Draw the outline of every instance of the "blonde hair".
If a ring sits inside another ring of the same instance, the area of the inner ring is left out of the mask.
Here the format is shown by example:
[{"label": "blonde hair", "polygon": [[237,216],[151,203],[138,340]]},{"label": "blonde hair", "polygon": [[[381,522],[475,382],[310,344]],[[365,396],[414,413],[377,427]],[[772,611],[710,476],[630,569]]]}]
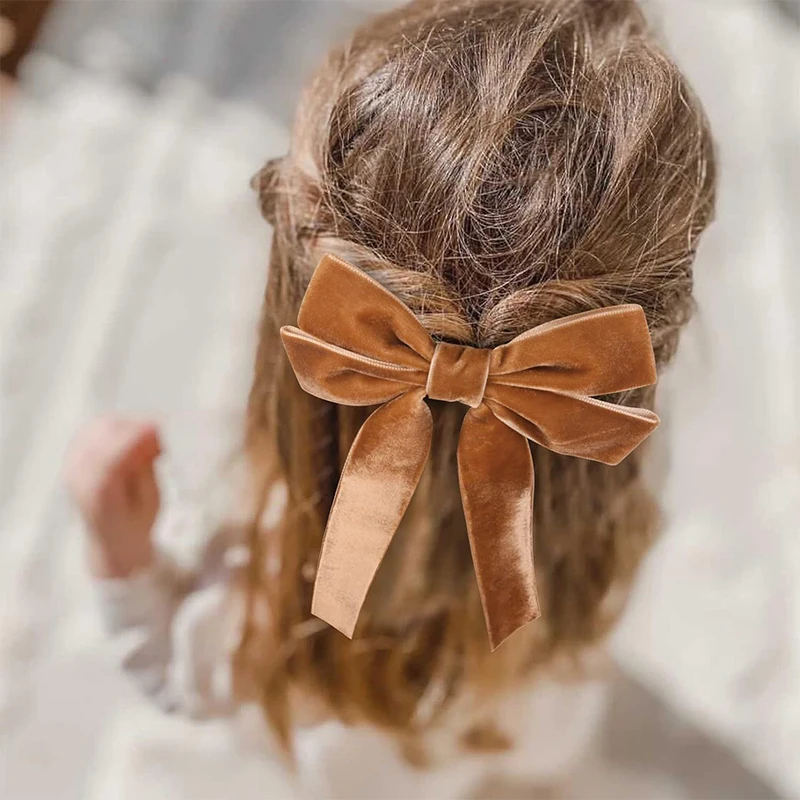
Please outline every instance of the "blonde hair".
[{"label": "blonde hair", "polygon": [[[435,338],[482,347],[499,345],[535,325],[576,312],[632,301],[645,309],[659,368],[669,361],[692,308],[692,265],[699,236],[713,216],[715,176],[712,142],[704,113],[682,75],[657,44],[636,4],[628,0],[421,0],[373,19],[330,55],[301,98],[288,156],[269,163],[256,179],[264,214],[276,228],[248,416],[247,451],[264,504],[272,487],[286,485],[288,511],[272,529],[253,525],[245,634],[235,662],[240,693],[258,700],[279,736],[289,742],[294,692],[312,697],[332,717],[374,724],[407,739],[419,736],[466,708],[483,707],[504,691],[602,640],[618,616],[632,576],[657,531],[658,507],[642,482],[643,447],[616,467],[561,456],[532,444],[535,467],[535,559],[543,616],[491,654],[473,571],[458,487],[455,452],[463,408],[431,402],[435,423],[432,459],[370,592],[353,642],[309,616],[314,574],[325,524],[345,456],[369,409],[341,407],[308,396],[299,388],[278,339],[279,326],[294,323],[305,288],[322,252],[334,252],[369,273],[407,304]],[[610,398],[620,403],[651,407],[652,387]]]}]

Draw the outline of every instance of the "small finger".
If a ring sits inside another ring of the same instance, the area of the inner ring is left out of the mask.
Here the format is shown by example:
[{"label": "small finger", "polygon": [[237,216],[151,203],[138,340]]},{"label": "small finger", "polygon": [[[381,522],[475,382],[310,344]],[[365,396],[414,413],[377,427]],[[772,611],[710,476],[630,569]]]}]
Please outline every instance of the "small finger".
[{"label": "small finger", "polygon": [[153,466],[141,468],[131,479],[129,485],[129,497],[138,509],[147,513],[155,514],[160,504],[160,491]]},{"label": "small finger", "polygon": [[125,496],[124,481],[143,465],[151,464],[160,451],[160,444],[157,430],[152,424],[118,417],[105,417],[97,420],[78,435],[67,460],[66,479],[68,488],[80,505],[94,510],[109,503],[119,503]]}]

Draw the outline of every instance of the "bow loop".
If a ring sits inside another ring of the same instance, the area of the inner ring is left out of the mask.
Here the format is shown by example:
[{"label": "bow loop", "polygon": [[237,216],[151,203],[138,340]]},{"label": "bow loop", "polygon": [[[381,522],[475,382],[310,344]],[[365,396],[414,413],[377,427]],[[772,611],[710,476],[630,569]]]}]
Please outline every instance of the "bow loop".
[{"label": "bow loop", "polygon": [[397,364],[368,357],[336,346],[310,335],[295,327],[285,326],[280,330],[282,341],[297,378],[304,391],[325,400],[352,406],[369,406],[387,402],[395,397],[416,386],[426,386],[427,364],[423,361],[419,368],[405,367]]},{"label": "bow loop", "polygon": [[576,314],[535,327],[492,351],[491,377],[493,383],[591,396],[611,394],[653,384],[656,380],[656,366],[645,315],[641,306],[628,304]]},{"label": "bow loop", "polygon": [[433,356],[434,344],[429,335],[407,306],[378,283],[356,268],[332,255],[326,254],[322,258],[309,283],[298,317],[298,327],[307,333],[340,348],[372,358],[411,368],[426,368]]},{"label": "bow loop", "polygon": [[420,479],[430,449],[433,423],[425,398],[468,404],[458,444],[459,483],[475,569],[492,648],[540,614],[534,579],[532,533],[534,473],[528,440],[562,454],[616,464],[640,444],[660,423],[651,410],[617,405],[595,398],[652,384],[656,379],[655,362],[644,312],[638,305],[623,305],[578,314],[539,326],[493,350],[434,342],[415,316],[399,299],[361,271],[333,256],[325,255],[313,275],[298,315],[298,327],[282,327],[280,336],[302,389],[327,401],[356,406],[379,406],[360,430],[345,463],[325,533],[311,611],[351,637],[369,586]]}]

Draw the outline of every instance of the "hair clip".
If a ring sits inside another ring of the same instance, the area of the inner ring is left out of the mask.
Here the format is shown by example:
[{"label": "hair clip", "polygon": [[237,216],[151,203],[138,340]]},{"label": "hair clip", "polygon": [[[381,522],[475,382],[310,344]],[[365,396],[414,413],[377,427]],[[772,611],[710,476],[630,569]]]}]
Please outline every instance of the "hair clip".
[{"label": "hair clip", "polygon": [[617,465],[659,425],[659,418],[650,410],[616,405],[595,398],[656,383],[655,361],[645,315],[639,305],[620,305],[573,315],[538,326],[491,350],[434,341],[412,312],[397,297],[357,268],[326,254],[316,269],[299,310],[298,327],[284,326],[280,335],[301,388],[320,399],[349,406],[379,406],[360,428],[347,458],[327,523],[314,590],[311,612],[351,638],[367,591],[417,486],[429,454],[433,419],[424,398],[468,405],[458,442],[458,474],[471,551],[492,649],[518,629],[541,615],[535,585],[532,543],[534,475],[529,439],[553,452]]}]

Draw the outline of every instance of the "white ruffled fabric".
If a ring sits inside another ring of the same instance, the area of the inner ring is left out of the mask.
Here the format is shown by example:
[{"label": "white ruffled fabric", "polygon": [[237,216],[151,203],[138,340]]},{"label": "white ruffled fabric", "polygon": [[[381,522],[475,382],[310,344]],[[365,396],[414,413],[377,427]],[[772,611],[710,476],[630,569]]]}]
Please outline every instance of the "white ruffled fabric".
[{"label": "white ruffled fabric", "polygon": [[[160,544],[154,564],[128,578],[94,582],[104,627],[112,640],[112,650],[124,672],[164,711],[202,720],[227,716],[235,727],[241,723],[232,694],[230,657],[236,645],[241,620],[229,590],[236,569],[241,568],[240,545],[235,539],[221,543],[190,527],[201,518],[193,508],[177,509],[168,514],[158,533]],[[297,790],[310,798],[413,798],[441,800],[466,796],[498,775],[531,787],[565,778],[587,752],[604,713],[608,691],[607,681],[597,679],[567,684],[544,681],[507,699],[490,721],[516,744],[514,751],[488,756],[469,755],[459,744],[457,733],[445,731],[426,742],[426,756],[433,761],[433,769],[417,770],[409,766],[392,740],[372,729],[349,727],[335,721],[300,726],[296,732]],[[184,559],[204,565],[202,573],[180,567],[165,543],[176,540],[175,529],[180,529]],[[270,741],[262,727],[264,750],[269,753]],[[253,733],[253,715],[248,715],[249,730]],[[217,564],[205,554],[217,553]]]}]

